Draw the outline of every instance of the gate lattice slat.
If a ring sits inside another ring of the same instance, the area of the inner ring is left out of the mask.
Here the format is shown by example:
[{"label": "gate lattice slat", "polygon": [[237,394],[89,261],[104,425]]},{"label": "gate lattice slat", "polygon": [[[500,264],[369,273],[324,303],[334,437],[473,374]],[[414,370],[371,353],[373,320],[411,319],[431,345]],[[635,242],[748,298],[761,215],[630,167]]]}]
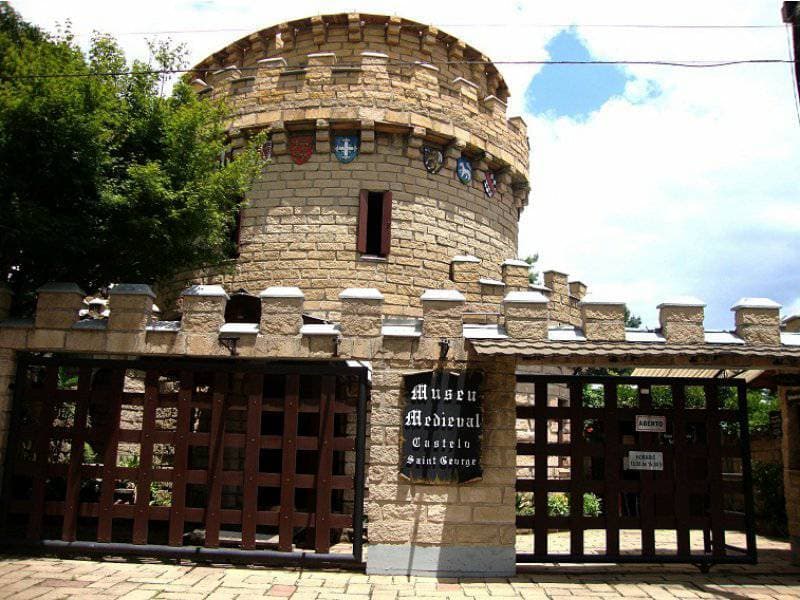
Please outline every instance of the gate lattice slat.
[{"label": "gate lattice slat", "polygon": [[244,468],[242,530],[242,547],[247,550],[255,549],[256,545],[257,513],[257,504],[259,461],[263,387],[263,377],[251,374],[246,377],[247,406],[246,419],[246,434]]},{"label": "gate lattice slat", "polygon": [[[533,440],[519,441],[516,454],[533,458],[533,477],[517,475],[517,492],[532,494],[533,515],[518,515],[517,528],[533,532],[532,552],[519,552],[517,562],[685,562],[706,566],[716,563],[754,562],[756,557],[745,382],[736,380],[540,375],[517,374],[518,384],[533,384],[534,404],[518,404],[517,419],[532,421]],[[663,470],[631,470],[625,465],[629,451],[662,453]],[[637,415],[665,416],[668,426],[665,432],[635,430]],[[586,549],[586,529],[605,529],[605,550]],[[548,546],[549,531],[569,529],[569,551]],[[549,494],[569,494],[567,513],[549,514]],[[602,514],[596,517],[584,514],[585,495],[591,493],[601,498]],[[726,530],[744,530],[746,546],[738,549],[726,543]],[[731,481],[723,475],[724,465],[741,460],[741,481]],[[739,439],[736,445],[724,440],[722,423],[738,425]],[[586,385],[602,392],[602,406],[586,406]],[[566,418],[570,424],[569,439],[549,440],[549,422],[558,422],[558,436],[564,435]],[[549,385],[569,397],[569,406],[550,404]],[[745,498],[743,511],[731,511],[727,501],[730,494]],[[599,441],[583,429],[587,419],[596,427],[601,422]],[[722,402],[721,390],[735,393],[736,409]],[[703,549],[692,548],[692,532],[702,533]],[[675,534],[672,548],[661,543],[667,529]],[[638,532],[639,545],[631,549],[627,530]],[[595,468],[602,461],[602,478],[595,479]],[[660,389],[659,404],[654,399],[655,385]],[[689,407],[687,389],[693,388],[692,403]],[[663,399],[668,390],[670,403]],[[570,460],[568,470],[562,461]]]},{"label": "gate lattice slat", "polygon": [[189,447],[189,436],[191,413],[191,400],[194,381],[194,374],[190,371],[181,371],[177,408],[175,442],[175,455],[174,460],[175,468],[172,481],[172,506],[170,511],[169,536],[169,545],[176,546],[182,545],[183,541],[186,506],[186,492],[187,480],[186,471],[188,467]]},{"label": "gate lattice slat", "polygon": [[286,400],[285,404],[281,482],[279,541],[279,550],[287,551],[292,550],[295,514],[294,506],[295,502],[295,481],[297,452],[297,432],[299,408],[299,375],[290,375],[286,382]]},{"label": "gate lattice slat", "polygon": [[[111,427],[106,442],[103,455],[103,463],[101,493],[98,522],[98,541],[104,543],[112,542],[112,510],[117,472],[119,433],[119,427]],[[112,372],[112,387],[110,417],[112,423],[120,423],[124,384],[125,371],[120,368]]]},{"label": "gate lattice slat", "polygon": [[[231,559],[241,550],[250,562],[289,563],[315,562],[322,565],[358,566],[362,560],[364,461],[366,426],[367,368],[339,363],[290,363],[253,361],[113,360],[21,355],[0,515],[0,546],[48,547],[61,552],[128,554]],[[352,552],[332,547],[352,527]]]},{"label": "gate lattice slat", "polygon": [[216,373],[214,379],[211,406],[211,420],[208,451],[208,464],[207,487],[208,492],[205,523],[205,545],[211,547],[219,547],[219,536],[222,519],[222,469],[223,465],[225,416],[225,396],[228,390],[229,377],[228,373]]}]

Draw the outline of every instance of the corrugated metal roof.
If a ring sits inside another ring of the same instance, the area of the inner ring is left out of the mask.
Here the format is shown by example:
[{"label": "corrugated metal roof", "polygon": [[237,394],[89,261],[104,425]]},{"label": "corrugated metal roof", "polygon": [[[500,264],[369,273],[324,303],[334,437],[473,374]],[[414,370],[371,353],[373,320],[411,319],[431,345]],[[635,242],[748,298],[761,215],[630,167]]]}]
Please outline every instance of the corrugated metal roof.
[{"label": "corrugated metal roof", "polygon": [[743,379],[748,382],[753,380],[765,372],[762,370],[749,370],[743,371],[720,369],[664,368],[657,368],[639,367],[632,371],[631,376],[654,377],[685,378],[732,378]]},{"label": "corrugated metal roof", "polygon": [[536,340],[501,339],[497,340],[472,340],[472,345],[479,355],[515,355],[523,358],[571,360],[582,361],[597,359],[612,359],[616,361],[623,361],[627,359],[646,359],[652,362],[663,360],[668,364],[674,360],[693,360],[699,363],[720,364],[729,359],[737,364],[750,360],[757,361],[760,366],[765,364],[795,368],[800,366],[800,347],[792,346],[747,346],[735,344],[687,344],[681,345],[623,342],[593,342]]}]

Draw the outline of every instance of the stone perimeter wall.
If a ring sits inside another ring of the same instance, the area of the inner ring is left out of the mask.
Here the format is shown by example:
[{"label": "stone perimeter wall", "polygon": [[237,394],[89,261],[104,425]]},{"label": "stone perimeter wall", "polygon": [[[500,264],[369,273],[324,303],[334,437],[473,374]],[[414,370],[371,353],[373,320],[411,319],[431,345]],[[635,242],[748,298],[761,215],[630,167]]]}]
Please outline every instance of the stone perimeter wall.
[{"label": "stone perimeter wall", "polygon": [[[238,348],[241,358],[369,361],[373,368],[367,489],[367,509],[370,547],[368,570],[375,573],[415,573],[444,575],[500,575],[514,572],[514,510],[516,466],[515,381],[516,357],[479,355],[464,336],[467,299],[456,291],[432,290],[423,298],[421,327],[389,335],[384,328],[384,297],[375,289],[348,289],[339,296],[341,326],[320,331],[303,328],[304,299],[299,289],[281,288],[262,292],[262,320],[251,334],[241,333]],[[89,356],[159,356],[228,357],[230,352],[219,343],[219,332],[223,325],[227,294],[220,286],[193,287],[183,295],[183,320],[178,324],[152,323],[153,292],[145,285],[118,285],[111,289],[109,320],[77,321],[85,294],[73,284],[53,284],[40,290],[35,322],[3,322],[0,328],[0,412],[3,416],[3,446],[7,434],[15,353],[25,351],[74,353]],[[483,479],[464,485],[424,485],[408,483],[398,476],[402,401],[402,377],[406,374],[433,369],[468,369],[484,371],[483,405],[485,424],[482,447]],[[549,299],[539,293],[511,291],[502,303],[505,331],[520,342],[547,339]],[[584,302],[581,306],[584,329],[591,340],[613,339],[624,320],[624,305]],[[758,336],[747,338],[748,328],[741,330],[746,345],[763,346],[766,328],[779,329],[778,309],[738,307],[736,323],[749,323],[755,314],[761,327]],[[787,491],[796,490],[797,457],[787,456]],[[675,317],[683,324],[687,316],[673,306],[662,308],[661,315],[667,327]],[[796,424],[789,409],[784,439],[792,435],[796,446]],[[440,339],[449,339],[451,347],[445,359],[440,358]],[[685,338],[667,335],[666,346],[686,344]],[[506,277],[510,283],[512,271],[524,269],[518,265],[506,265]],[[789,516],[793,535],[797,536],[796,510]],[[0,294],[6,315],[9,303],[7,294]]]}]

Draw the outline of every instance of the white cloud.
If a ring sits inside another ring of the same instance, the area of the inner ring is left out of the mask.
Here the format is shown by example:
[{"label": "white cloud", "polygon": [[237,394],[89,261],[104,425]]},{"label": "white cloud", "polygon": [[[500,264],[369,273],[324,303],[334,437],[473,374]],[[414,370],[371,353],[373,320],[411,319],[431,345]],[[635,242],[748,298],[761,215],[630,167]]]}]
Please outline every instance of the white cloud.
[{"label": "white cloud", "polygon": [[[800,215],[800,130],[795,113],[789,65],[758,65],[710,69],[681,69],[647,66],[629,66],[632,77],[622,97],[614,98],[581,122],[524,115],[531,131],[533,195],[520,227],[520,255],[539,251],[542,268],[557,268],[585,281],[592,289],[626,298],[632,310],[654,326],[656,305],[666,297],[688,292],[708,301],[707,325],[732,327],[728,307],[741,296],[772,296],[783,303],[800,302],[800,248],[797,243]],[[559,29],[527,27],[529,23],[592,24],[627,23],[720,24],[781,24],[779,0],[705,1],[679,0],[664,6],[633,0],[530,3],[515,1],[437,3],[408,1],[398,11],[404,17],[432,23],[472,44],[494,59],[546,58],[545,44]],[[188,42],[194,62],[253,30],[319,12],[321,3],[298,0],[292,3],[159,1],[141,0],[134,5],[94,0],[54,2],[19,0],[11,3],[28,19],[49,28],[70,16],[79,39],[86,41],[93,28],[117,35],[128,53],[142,58],[147,50],[142,37],[124,32],[200,29],[242,29],[215,33],[173,34],[174,39]],[[787,57],[787,42],[784,28],[746,30],[577,28],[592,54],[600,58],[680,60]],[[512,92],[511,113],[522,110],[525,90],[540,66],[501,66]],[[324,12],[359,11],[398,14],[396,1],[326,0]],[[648,82],[655,82],[661,93],[654,97],[648,94]],[[509,23],[507,28],[478,25]]]}]

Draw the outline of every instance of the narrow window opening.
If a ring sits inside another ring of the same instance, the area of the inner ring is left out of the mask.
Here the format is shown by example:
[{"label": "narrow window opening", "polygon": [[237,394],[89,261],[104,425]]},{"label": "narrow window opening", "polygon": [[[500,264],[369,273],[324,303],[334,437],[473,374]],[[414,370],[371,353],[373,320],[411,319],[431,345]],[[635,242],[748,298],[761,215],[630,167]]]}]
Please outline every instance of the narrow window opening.
[{"label": "narrow window opening", "polygon": [[367,228],[367,244],[366,253],[377,256],[381,254],[381,239],[383,219],[383,194],[375,192],[368,192],[368,204],[367,213],[368,217]]},{"label": "narrow window opening", "polygon": [[357,250],[365,256],[385,257],[389,254],[391,235],[391,222],[392,196],[391,192],[375,192],[362,190],[360,196],[357,241]]}]

